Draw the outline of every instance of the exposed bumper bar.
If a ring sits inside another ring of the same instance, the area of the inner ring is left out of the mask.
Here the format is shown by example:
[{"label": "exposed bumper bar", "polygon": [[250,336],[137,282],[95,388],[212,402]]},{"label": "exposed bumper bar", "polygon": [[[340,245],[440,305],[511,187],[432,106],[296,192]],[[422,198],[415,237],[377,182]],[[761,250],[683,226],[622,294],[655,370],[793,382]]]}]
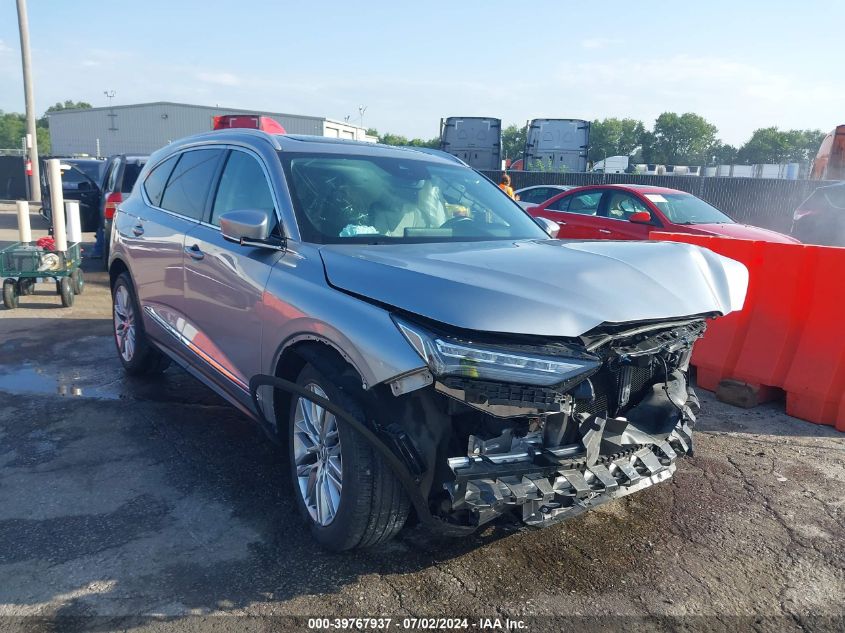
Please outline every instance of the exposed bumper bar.
[{"label": "exposed bumper bar", "polygon": [[600,456],[592,465],[586,462],[586,452],[582,446],[562,447],[554,451],[544,451],[530,455],[525,453],[453,459],[448,461],[456,480],[445,487],[451,496],[453,511],[467,510],[479,526],[510,510],[518,509],[525,524],[539,528],[570,518],[613,499],[625,496],[669,479],[675,471],[675,462],[679,455],[690,453],[690,429],[685,421],[679,421],[677,427],[666,439],[650,438],[650,442],[626,447],[618,453]]}]

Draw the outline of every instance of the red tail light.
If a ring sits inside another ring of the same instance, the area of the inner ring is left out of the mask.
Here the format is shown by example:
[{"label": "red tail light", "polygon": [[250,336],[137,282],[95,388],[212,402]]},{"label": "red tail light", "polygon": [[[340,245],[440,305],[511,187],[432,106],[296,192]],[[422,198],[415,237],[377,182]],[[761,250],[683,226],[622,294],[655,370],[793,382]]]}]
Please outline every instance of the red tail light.
[{"label": "red tail light", "polygon": [[122,196],[120,192],[112,192],[106,198],[104,210],[104,217],[107,219],[113,219],[119,203],[122,202]]}]

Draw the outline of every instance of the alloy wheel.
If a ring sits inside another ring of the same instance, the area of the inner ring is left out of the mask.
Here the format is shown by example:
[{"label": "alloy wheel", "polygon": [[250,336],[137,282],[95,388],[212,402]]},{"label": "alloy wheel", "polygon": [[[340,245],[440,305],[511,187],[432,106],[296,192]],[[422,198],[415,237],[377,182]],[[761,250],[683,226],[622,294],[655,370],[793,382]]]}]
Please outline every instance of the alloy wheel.
[{"label": "alloy wheel", "polygon": [[131,362],[135,355],[136,333],[136,327],[134,309],[127,288],[123,285],[119,285],[116,290],[114,300],[114,328],[117,345],[120,354],[125,362]]},{"label": "alloy wheel", "polygon": [[[333,521],[339,508],[342,490],[342,462],[341,445],[336,417],[322,407],[304,398],[298,398],[295,409],[293,436],[293,448],[298,490],[311,518],[319,525],[326,526]],[[304,388],[323,398],[327,397],[322,388],[315,383],[310,383]]]}]

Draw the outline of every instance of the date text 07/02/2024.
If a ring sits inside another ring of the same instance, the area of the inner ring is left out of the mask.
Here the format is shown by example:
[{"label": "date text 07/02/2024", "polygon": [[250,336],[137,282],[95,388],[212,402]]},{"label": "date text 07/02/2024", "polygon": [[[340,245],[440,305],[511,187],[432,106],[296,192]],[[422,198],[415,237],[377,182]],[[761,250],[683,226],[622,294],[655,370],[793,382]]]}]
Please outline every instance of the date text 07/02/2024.
[{"label": "date text 07/02/2024", "polygon": [[331,629],[340,630],[385,629],[397,628],[401,630],[467,630],[471,629],[482,630],[526,630],[526,623],[521,620],[513,620],[509,618],[480,618],[476,619],[462,618],[444,618],[406,617],[401,619],[385,617],[358,617],[356,618],[309,618],[307,625],[309,630],[327,630]]}]

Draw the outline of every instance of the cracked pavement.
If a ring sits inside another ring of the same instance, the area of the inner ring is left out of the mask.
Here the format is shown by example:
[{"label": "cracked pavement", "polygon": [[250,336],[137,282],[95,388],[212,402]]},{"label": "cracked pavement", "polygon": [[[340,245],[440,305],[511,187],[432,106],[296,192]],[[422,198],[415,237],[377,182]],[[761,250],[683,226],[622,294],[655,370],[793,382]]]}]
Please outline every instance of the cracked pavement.
[{"label": "cracked pavement", "polygon": [[[578,616],[602,624],[635,623],[644,630],[842,630],[845,607],[845,434],[787,417],[778,403],[744,411],[723,404],[704,391],[694,457],[681,460],[674,479],[547,529],[523,531],[503,522],[465,539],[440,538],[412,526],[380,549],[337,555],[318,550],[297,516],[282,457],[243,416],[181,370],[172,367],[158,380],[143,383],[123,376],[111,342],[107,277],[88,261],[88,287],[72,309],[62,309],[46,283],[16,311],[0,311],[0,629],[262,630],[278,616],[452,616],[524,618],[541,630],[566,626],[548,616]],[[251,619],[225,618],[221,615],[250,615]]]}]

